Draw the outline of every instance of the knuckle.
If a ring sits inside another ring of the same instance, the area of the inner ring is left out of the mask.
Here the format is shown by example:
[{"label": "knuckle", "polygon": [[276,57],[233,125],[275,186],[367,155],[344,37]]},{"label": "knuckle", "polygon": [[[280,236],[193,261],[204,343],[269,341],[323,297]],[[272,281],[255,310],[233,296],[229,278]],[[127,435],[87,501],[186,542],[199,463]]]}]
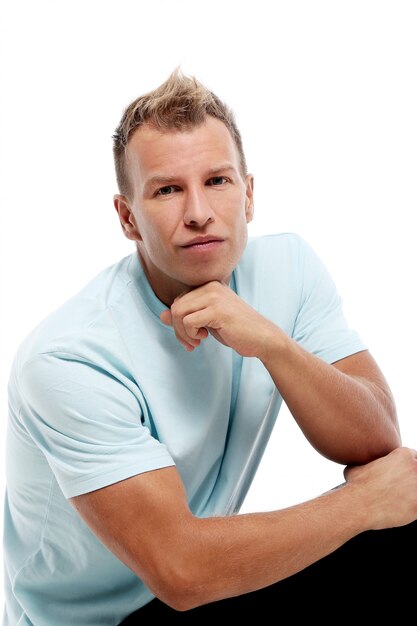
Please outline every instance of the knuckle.
[{"label": "knuckle", "polygon": [[210,281],[212,282],[208,283],[208,290],[210,294],[214,294],[218,293],[219,288],[220,284],[218,281]]},{"label": "knuckle", "polygon": [[182,337],[178,331],[179,330],[175,329],[175,334],[176,338],[178,341],[182,341]]},{"label": "knuckle", "polygon": [[183,325],[187,333],[189,334],[191,333],[193,329],[193,325],[190,319],[189,320],[189,316],[186,316],[183,320]]},{"label": "knuckle", "polygon": [[179,303],[180,302],[174,302],[171,306],[171,313],[174,318],[178,319],[181,315],[181,307]]}]

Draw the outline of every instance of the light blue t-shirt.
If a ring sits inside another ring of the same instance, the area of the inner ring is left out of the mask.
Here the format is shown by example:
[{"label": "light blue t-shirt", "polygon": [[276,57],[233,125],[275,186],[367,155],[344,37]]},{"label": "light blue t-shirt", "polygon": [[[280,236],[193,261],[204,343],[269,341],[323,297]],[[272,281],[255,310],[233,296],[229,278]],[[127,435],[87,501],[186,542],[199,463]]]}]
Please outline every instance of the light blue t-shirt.
[{"label": "light blue t-shirt", "polygon": [[[191,510],[198,516],[227,515],[239,510],[259,464],[282,402],[267,370],[257,358],[242,358],[210,336],[192,353],[186,352],[176,339],[173,329],[162,324],[158,315],[167,307],[154,295],[135,251],[101,272],[78,293],[40,323],[19,345],[10,373],[9,392],[10,409],[6,447],[7,483],[4,524],[5,592],[6,597],[4,626],[114,626],[154,597],[138,577],[101,543],[79,516],[67,499],[142,473],[175,464],[184,482]],[[233,275],[230,285],[240,297],[294,338],[300,345],[329,363],[366,349],[356,332],[348,327],[333,280],[313,250],[300,236],[288,233],[250,238],[245,252]]]}]

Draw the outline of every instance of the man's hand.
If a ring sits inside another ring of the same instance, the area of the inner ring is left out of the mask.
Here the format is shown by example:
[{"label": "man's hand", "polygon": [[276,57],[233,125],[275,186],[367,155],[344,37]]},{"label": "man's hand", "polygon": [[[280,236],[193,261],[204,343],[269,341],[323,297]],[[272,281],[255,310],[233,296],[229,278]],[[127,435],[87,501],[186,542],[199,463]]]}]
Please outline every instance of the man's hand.
[{"label": "man's hand", "polygon": [[396,527],[410,523],[417,518],[417,451],[403,446],[394,450],[386,456],[364,465],[346,467],[344,473],[347,483],[355,488],[357,492],[362,492],[368,516],[371,521],[370,528],[376,530],[391,527]]},{"label": "man's hand", "polygon": [[280,331],[278,328],[235,294],[229,287],[217,281],[213,281],[177,297],[169,310],[164,311],[160,316],[162,322],[173,327],[177,338],[187,351],[193,351],[210,333],[221,343],[232,348],[242,356],[262,358],[271,344],[271,335]]}]

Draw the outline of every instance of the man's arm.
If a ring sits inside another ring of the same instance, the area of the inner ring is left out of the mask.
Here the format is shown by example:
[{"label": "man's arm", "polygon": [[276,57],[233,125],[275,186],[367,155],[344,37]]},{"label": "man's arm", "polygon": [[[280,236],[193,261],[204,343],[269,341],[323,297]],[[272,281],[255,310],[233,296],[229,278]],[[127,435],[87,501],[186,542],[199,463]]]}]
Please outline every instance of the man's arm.
[{"label": "man's arm", "polygon": [[401,444],[394,402],[388,385],[377,364],[368,351],[362,351],[331,365],[305,350],[283,331],[252,308],[226,286],[217,282],[211,282],[178,297],[170,309],[161,314],[161,320],[174,327],[177,337],[187,350],[193,350],[210,333],[217,339],[243,356],[259,358],[264,364],[302,431],[314,447],[331,460],[344,464],[362,464],[386,454]]},{"label": "man's arm", "polygon": [[278,329],[271,337],[270,349],[263,361],[288,407],[307,439],[322,455],[345,465],[366,463],[389,452],[401,444],[394,401],[387,383],[375,361],[368,351],[362,351],[330,365],[308,352]]},{"label": "man's arm", "polygon": [[330,553],[362,531],[403,525],[417,519],[417,453],[407,448],[401,448],[367,465],[353,468],[346,484],[315,499],[279,511],[202,519],[195,518],[188,508],[185,491],[176,468],[167,468],[145,473],[104,488],[71,499],[72,504],[92,530],[113,553],[137,574],[157,597],[177,610],[186,610],[206,603],[256,590],[290,576]]}]

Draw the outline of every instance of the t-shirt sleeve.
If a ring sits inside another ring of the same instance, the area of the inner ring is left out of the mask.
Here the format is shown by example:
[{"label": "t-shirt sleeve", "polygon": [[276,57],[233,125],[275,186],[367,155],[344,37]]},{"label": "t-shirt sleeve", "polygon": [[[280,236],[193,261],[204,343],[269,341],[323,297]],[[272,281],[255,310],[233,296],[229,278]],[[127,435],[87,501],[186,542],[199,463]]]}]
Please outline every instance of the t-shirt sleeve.
[{"label": "t-shirt sleeve", "polygon": [[331,363],[367,348],[357,332],[349,326],[343,311],[342,300],[338,292],[332,277],[322,261],[310,245],[299,236],[300,251],[301,291],[300,304],[293,332],[293,338],[304,348],[310,352],[315,354],[327,362]]},{"label": "t-shirt sleeve", "polygon": [[19,381],[22,403],[20,417],[26,429],[47,460],[65,497],[68,498],[100,488],[141,473],[172,465],[174,462],[165,445],[152,436],[149,429],[141,421],[142,411],[138,395],[119,379],[100,367],[75,356],[48,353],[34,356],[23,365]]}]

